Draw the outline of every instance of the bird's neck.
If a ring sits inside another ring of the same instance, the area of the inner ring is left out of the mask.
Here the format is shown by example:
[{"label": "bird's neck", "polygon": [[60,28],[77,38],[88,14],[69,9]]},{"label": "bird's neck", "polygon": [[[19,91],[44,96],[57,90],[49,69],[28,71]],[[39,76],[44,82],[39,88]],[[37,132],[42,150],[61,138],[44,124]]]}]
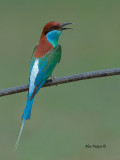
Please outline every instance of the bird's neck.
[{"label": "bird's neck", "polygon": [[47,52],[53,49],[53,45],[47,40],[46,36],[41,36],[40,40],[35,51],[34,56],[37,58],[39,58],[43,56],[47,53],[49,53]]},{"label": "bird's neck", "polygon": [[48,32],[47,35],[42,35],[35,51],[34,56],[37,58],[39,58],[43,56],[49,51],[58,45],[58,40],[62,32],[63,31],[59,31],[55,30],[54,31]]},{"label": "bird's neck", "polygon": [[54,30],[49,32],[48,32],[46,36],[49,43],[51,43],[53,47],[56,47],[58,44],[58,40],[60,36],[62,33],[62,31]]}]

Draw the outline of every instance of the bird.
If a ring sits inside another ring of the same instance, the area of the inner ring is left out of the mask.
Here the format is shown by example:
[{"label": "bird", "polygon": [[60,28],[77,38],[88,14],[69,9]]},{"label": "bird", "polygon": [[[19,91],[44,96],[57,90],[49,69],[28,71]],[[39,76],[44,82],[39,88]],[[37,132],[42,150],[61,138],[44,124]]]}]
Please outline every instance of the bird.
[{"label": "bird", "polygon": [[29,74],[29,87],[26,104],[24,110],[22,117],[22,123],[18,137],[16,143],[14,147],[14,151],[16,151],[18,146],[23,129],[24,125],[26,120],[30,119],[32,107],[34,99],[35,96],[40,89],[44,84],[46,81],[50,76],[53,77],[52,74],[53,71],[57,64],[58,63],[60,62],[61,58],[61,53],[62,55],[61,49],[61,45],[58,44],[58,42],[59,38],[63,31],[69,29],[73,29],[65,26],[69,25],[73,23],[62,23],[54,21],[49,21],[44,27],[38,43],[35,47],[31,58]]}]

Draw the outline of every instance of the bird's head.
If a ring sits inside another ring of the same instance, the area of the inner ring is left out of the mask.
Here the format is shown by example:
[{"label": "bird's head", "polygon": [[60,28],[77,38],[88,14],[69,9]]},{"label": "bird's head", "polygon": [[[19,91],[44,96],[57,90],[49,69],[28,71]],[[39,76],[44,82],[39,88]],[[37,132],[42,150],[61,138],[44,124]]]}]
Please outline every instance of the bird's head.
[{"label": "bird's head", "polygon": [[61,23],[54,21],[50,21],[52,22],[48,22],[45,26],[43,30],[41,38],[45,37],[46,35],[47,40],[54,46],[52,47],[56,47],[58,43],[58,40],[60,36],[61,35],[63,30],[70,29],[72,28],[68,28],[64,26],[68,25],[73,23]]}]

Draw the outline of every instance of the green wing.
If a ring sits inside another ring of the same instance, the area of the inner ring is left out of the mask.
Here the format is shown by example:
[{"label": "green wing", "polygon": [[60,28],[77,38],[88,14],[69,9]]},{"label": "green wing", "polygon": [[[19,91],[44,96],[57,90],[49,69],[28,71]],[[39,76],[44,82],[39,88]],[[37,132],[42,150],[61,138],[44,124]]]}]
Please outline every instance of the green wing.
[{"label": "green wing", "polygon": [[30,75],[31,73],[31,71],[34,64],[36,60],[38,61],[39,59],[39,65],[38,63],[39,67],[38,65],[39,69],[39,71],[35,79],[34,85],[34,89],[31,97],[31,100],[39,90],[44,84],[48,78],[52,73],[57,63],[60,61],[61,57],[61,46],[59,45],[55,48],[54,48],[42,57],[38,58],[40,59],[34,57],[34,56],[32,57],[31,64],[32,66],[30,70]]}]

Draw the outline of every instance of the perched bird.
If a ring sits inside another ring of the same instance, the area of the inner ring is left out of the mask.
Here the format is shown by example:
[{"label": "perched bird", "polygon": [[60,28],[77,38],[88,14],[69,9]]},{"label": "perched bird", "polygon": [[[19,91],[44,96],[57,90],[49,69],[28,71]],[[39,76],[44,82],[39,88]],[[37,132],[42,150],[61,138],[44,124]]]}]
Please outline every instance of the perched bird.
[{"label": "perched bird", "polygon": [[73,23],[61,23],[54,21],[50,21],[52,22],[47,23],[44,28],[38,44],[35,47],[33,51],[33,54],[31,59],[29,75],[29,88],[26,105],[22,116],[22,124],[17,140],[15,145],[14,150],[16,150],[20,139],[25,122],[28,119],[30,119],[31,111],[34,99],[34,98],[36,94],[44,84],[49,77],[51,76],[54,69],[57,63],[60,62],[61,56],[61,47],[58,43],[58,40],[63,30],[70,29],[72,28],[66,28],[65,26]]}]

